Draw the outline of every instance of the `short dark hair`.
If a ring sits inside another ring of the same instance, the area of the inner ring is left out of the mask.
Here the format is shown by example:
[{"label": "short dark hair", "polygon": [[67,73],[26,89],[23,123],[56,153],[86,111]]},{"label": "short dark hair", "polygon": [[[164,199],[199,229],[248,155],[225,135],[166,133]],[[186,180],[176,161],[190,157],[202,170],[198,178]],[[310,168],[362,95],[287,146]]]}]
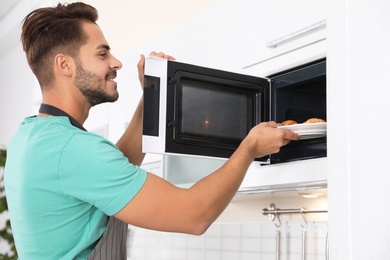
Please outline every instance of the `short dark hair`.
[{"label": "short dark hair", "polygon": [[28,63],[31,69],[36,76],[41,86],[48,86],[52,84],[54,79],[52,64],[54,56],[60,52],[69,55],[74,58],[78,57],[80,47],[87,42],[88,38],[82,27],[83,22],[89,22],[96,23],[98,16],[97,10],[92,6],[79,2],[75,3],[67,4],[59,4],[55,7],[40,8],[33,11],[28,14],[23,21],[21,39]]}]

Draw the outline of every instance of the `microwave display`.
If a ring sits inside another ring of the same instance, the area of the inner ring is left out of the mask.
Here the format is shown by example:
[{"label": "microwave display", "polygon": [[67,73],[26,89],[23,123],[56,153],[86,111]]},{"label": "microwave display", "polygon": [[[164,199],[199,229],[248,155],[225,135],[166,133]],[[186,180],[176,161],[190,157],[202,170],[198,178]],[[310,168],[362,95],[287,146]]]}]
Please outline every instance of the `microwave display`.
[{"label": "microwave display", "polygon": [[[312,117],[317,117],[326,120],[326,61],[322,60],[273,75],[266,78],[262,78],[203,67],[152,57],[148,57],[145,63],[145,71],[143,125],[143,152],[189,155],[229,158],[252,127],[261,122],[273,120],[279,123],[285,120],[292,119],[300,123]],[[322,157],[326,156],[326,137],[310,139],[291,142],[282,148],[278,153],[255,160],[265,164],[286,162],[296,160]]]}]

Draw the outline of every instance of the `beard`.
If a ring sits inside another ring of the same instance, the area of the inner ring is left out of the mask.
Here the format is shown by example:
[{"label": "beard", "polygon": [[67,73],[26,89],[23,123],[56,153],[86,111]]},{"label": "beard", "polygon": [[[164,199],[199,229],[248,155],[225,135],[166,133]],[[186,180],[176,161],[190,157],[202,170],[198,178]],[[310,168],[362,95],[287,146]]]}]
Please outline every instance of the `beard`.
[{"label": "beard", "polygon": [[76,70],[75,85],[81,92],[87,100],[91,106],[94,106],[103,103],[110,102],[114,102],[118,100],[119,95],[117,91],[111,94],[104,88],[107,77],[113,74],[116,75],[116,71],[112,71],[112,72],[106,75],[106,78],[102,78],[90,71],[85,70],[81,64],[82,63],[76,62]]}]

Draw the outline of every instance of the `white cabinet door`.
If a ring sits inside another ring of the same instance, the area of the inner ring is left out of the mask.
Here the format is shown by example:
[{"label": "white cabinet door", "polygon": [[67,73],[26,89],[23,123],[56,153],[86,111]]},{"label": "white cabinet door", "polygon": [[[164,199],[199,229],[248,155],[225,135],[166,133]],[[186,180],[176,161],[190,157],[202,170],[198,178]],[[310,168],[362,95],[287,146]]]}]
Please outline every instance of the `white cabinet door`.
[{"label": "white cabinet door", "polygon": [[314,1],[307,0],[297,1],[276,0],[274,1],[250,1],[247,5],[237,12],[238,20],[237,27],[235,31],[237,42],[240,47],[240,54],[243,58],[238,65],[250,74],[264,76],[298,65],[324,57],[326,33],[326,1],[322,0]]},{"label": "white cabinet door", "polygon": [[[267,76],[267,67],[281,67],[298,59],[302,59],[302,49],[308,49],[313,48],[312,44],[319,42],[322,48],[321,52],[323,53],[325,35],[326,5],[326,0],[303,0],[295,1],[283,0],[263,1],[251,0],[235,1],[221,0],[208,10],[201,13],[160,36],[153,45],[163,47],[166,52],[173,53],[180,61],[226,70],[241,72],[245,69],[247,73],[263,76]],[[266,47],[266,44],[275,40],[286,37],[290,39],[281,43],[275,48]],[[288,58],[292,55],[299,57]]]}]

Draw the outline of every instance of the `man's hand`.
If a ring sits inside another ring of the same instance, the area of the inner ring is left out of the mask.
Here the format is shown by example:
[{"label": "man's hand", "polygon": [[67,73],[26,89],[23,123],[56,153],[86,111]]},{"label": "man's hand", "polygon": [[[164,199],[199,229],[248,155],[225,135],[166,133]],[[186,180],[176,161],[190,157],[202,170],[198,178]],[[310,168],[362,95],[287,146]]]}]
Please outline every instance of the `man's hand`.
[{"label": "man's hand", "polygon": [[[145,57],[142,53],[140,56],[140,59],[137,65],[138,72],[138,76],[142,89],[144,86],[144,73]],[[150,56],[154,56],[167,59],[170,60],[175,60],[174,56],[168,55],[162,52],[157,52],[153,51],[148,55]]]},{"label": "man's hand", "polygon": [[264,122],[259,124],[251,129],[251,130],[243,142],[242,145],[252,154],[253,158],[259,158],[266,155],[275,153],[279,152],[280,148],[288,143],[292,140],[299,140],[301,136],[288,130],[284,129],[277,128],[278,124],[272,121],[270,122]]}]

